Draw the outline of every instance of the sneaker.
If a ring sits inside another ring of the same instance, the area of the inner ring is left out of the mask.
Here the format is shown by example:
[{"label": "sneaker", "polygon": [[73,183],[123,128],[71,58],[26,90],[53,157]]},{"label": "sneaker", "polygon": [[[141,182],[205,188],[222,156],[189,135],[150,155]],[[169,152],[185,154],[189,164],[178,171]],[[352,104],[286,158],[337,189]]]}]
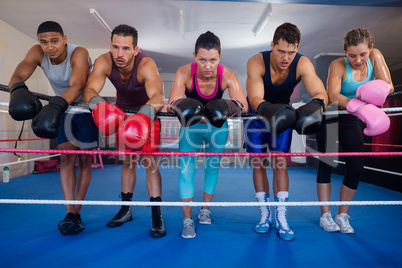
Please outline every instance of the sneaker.
[{"label": "sneaker", "polygon": [[132,221],[132,217],[131,208],[130,206],[122,206],[121,208],[114,218],[110,220],[107,224],[107,226],[111,228],[118,227],[124,224],[125,222]]},{"label": "sneaker", "polygon": [[[292,240],[296,237],[295,236],[294,232],[289,228],[286,217],[287,215],[287,207],[285,206],[277,206],[276,208],[276,212],[275,216],[276,220],[276,230],[278,237],[279,237],[284,240]],[[280,202],[287,202],[288,198],[283,199],[279,199],[275,196],[275,201]]]},{"label": "sneaker", "polygon": [[330,232],[336,232],[340,231],[340,227],[335,223],[330,212],[326,212],[320,217],[319,226],[323,228],[325,231]]},{"label": "sneaker", "polygon": [[[271,211],[269,206],[260,206],[261,218],[259,223],[255,226],[254,231],[257,233],[265,233],[269,231],[271,226],[272,226],[272,220]],[[264,194],[260,196],[258,192],[255,196],[258,202],[269,202],[269,194],[262,193]]]},{"label": "sneaker", "polygon": [[[268,211],[268,216],[262,216],[260,222],[256,225],[254,230],[255,230],[256,233],[265,233],[269,231],[271,226],[272,226],[271,215],[271,211],[269,207],[268,207],[264,209],[267,209]],[[263,207],[260,207],[260,209],[261,211]]]},{"label": "sneaker", "polygon": [[207,209],[205,208],[201,208],[200,212],[198,216],[199,222],[201,224],[211,224],[211,220],[210,216],[211,212]]},{"label": "sneaker", "polygon": [[65,236],[68,235],[74,235],[79,233],[84,230],[84,226],[77,220],[75,213],[67,213],[67,214],[63,220],[59,222],[58,227],[60,233]]},{"label": "sneaker", "polygon": [[76,218],[79,223],[82,224],[82,220],[80,214],[76,213],[75,214]]},{"label": "sneaker", "polygon": [[185,238],[193,238],[196,236],[194,222],[191,217],[187,217],[183,219],[183,224],[182,237]]},{"label": "sneaker", "polygon": [[350,216],[349,215],[345,213],[340,213],[342,214],[336,215],[335,219],[335,223],[340,227],[340,232],[348,234],[352,234],[354,233],[354,229],[350,226],[349,221]]},{"label": "sneaker", "polygon": [[[161,207],[159,206],[152,206],[152,220],[150,233],[152,238],[161,238],[165,236],[166,234],[166,230],[164,224],[164,223],[161,212]],[[152,202],[161,202],[161,198],[160,197],[156,197],[156,198],[151,197],[150,200]]]}]

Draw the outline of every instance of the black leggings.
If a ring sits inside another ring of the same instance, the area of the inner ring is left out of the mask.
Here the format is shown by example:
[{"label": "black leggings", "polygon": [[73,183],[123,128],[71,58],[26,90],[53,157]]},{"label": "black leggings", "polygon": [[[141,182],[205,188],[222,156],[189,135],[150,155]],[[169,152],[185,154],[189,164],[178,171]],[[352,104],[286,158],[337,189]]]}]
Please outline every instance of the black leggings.
[{"label": "black leggings", "polygon": [[[364,152],[364,144],[362,132],[357,117],[349,114],[344,115],[339,115],[337,122],[323,122],[320,132],[316,136],[317,144],[319,152],[336,152],[336,141],[339,140],[339,144],[343,152]],[[364,165],[364,157],[353,156],[345,157],[346,171],[346,176],[344,177],[343,184],[351,189],[356,190],[363,173]],[[319,165],[317,175],[317,183],[330,183],[332,170],[336,163],[333,162],[334,157],[320,157]]]}]

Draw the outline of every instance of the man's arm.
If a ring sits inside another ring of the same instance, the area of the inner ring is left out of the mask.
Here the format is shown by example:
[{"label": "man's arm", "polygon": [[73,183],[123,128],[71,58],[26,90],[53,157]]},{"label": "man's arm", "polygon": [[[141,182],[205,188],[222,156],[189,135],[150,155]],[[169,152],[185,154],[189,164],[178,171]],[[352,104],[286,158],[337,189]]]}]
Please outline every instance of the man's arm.
[{"label": "man's arm", "polygon": [[299,61],[297,68],[297,72],[303,83],[307,91],[312,99],[323,99],[326,106],[328,103],[328,96],[323,83],[316,73],[312,63],[306,56],[302,56]]},{"label": "man's arm", "polygon": [[247,73],[246,88],[248,97],[251,107],[256,112],[258,107],[264,100],[264,83],[262,78],[265,72],[265,66],[263,60],[261,52],[260,54],[254,55],[247,63]]},{"label": "man's arm", "polygon": [[248,106],[246,97],[242,89],[241,88],[240,83],[237,76],[236,75],[231,69],[225,67],[225,69],[223,75],[228,87],[228,91],[229,95],[232,100],[236,100],[241,102],[243,106],[242,110],[242,114],[248,112]]},{"label": "man's arm", "polygon": [[77,47],[72,54],[70,63],[72,68],[72,72],[69,81],[70,87],[60,96],[63,98],[70,104],[74,102],[81,94],[83,90],[88,77],[89,71],[89,55],[86,49],[81,47]]},{"label": "man's arm", "polygon": [[389,70],[384,58],[381,52],[377,49],[373,49],[373,50],[370,55],[370,58],[373,64],[375,77],[376,79],[380,79],[386,82],[390,85],[391,89],[389,94],[393,93],[394,92],[394,88]]},{"label": "man's arm", "polygon": [[149,98],[146,105],[150,105],[154,107],[157,113],[163,108],[164,104],[164,94],[163,83],[159,75],[157,67],[154,61],[150,58],[144,58],[141,62],[138,68],[139,72],[139,82],[144,78],[146,92]]},{"label": "man's arm", "polygon": [[95,62],[92,73],[89,75],[87,83],[83,91],[82,99],[87,103],[94,97],[99,97],[99,93],[103,88],[106,80],[107,74],[109,74],[111,70],[111,64],[110,55],[108,60],[107,53],[98,57]]},{"label": "man's arm", "polygon": [[40,65],[41,61],[43,58],[43,52],[39,45],[35,45],[28,51],[24,59],[19,63],[14,72],[9,82],[8,86],[9,88],[13,85],[18,82],[25,82],[33,73],[38,65]]}]

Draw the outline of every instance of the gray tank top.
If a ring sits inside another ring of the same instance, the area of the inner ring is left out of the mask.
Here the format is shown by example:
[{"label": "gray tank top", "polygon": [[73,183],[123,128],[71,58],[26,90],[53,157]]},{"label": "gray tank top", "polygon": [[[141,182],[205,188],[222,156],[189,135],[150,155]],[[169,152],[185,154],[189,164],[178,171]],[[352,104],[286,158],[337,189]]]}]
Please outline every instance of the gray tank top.
[{"label": "gray tank top", "polygon": [[[41,66],[53,89],[56,96],[59,96],[67,90],[70,86],[69,82],[72,71],[71,64],[70,65],[71,56],[74,50],[78,47],[77,45],[67,44],[67,57],[62,63],[55,65],[52,64],[49,57],[45,53]],[[79,104],[86,104],[82,100],[81,95],[80,95],[75,102]],[[70,108],[65,112],[69,112],[71,107]],[[91,72],[91,66],[90,69]]]}]

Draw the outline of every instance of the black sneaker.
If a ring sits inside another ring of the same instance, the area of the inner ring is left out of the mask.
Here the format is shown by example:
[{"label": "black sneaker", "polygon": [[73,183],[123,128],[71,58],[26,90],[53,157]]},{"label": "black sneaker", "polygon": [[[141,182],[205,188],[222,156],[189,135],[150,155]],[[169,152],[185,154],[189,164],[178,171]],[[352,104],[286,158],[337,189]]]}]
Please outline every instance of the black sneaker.
[{"label": "black sneaker", "polygon": [[65,220],[60,221],[58,225],[58,228],[61,234],[65,236],[68,235],[74,235],[79,233],[84,230],[84,226],[78,221],[76,216],[75,213],[67,213],[67,214],[64,219]]},{"label": "black sneaker", "polygon": [[76,218],[80,225],[81,223],[82,225],[82,220],[80,214],[76,213],[75,214]]},{"label": "black sneaker", "polygon": [[110,220],[107,224],[107,226],[111,228],[118,227],[124,224],[125,222],[132,221],[132,217],[131,208],[130,206],[122,206],[121,208],[114,218]]},{"label": "black sneaker", "polygon": [[[159,206],[152,206],[152,221],[150,233],[152,238],[161,238],[165,236],[166,232],[163,220],[161,213],[161,207]],[[160,197],[156,197],[156,198],[151,197],[150,201],[153,202],[161,202],[161,198]]]}]

